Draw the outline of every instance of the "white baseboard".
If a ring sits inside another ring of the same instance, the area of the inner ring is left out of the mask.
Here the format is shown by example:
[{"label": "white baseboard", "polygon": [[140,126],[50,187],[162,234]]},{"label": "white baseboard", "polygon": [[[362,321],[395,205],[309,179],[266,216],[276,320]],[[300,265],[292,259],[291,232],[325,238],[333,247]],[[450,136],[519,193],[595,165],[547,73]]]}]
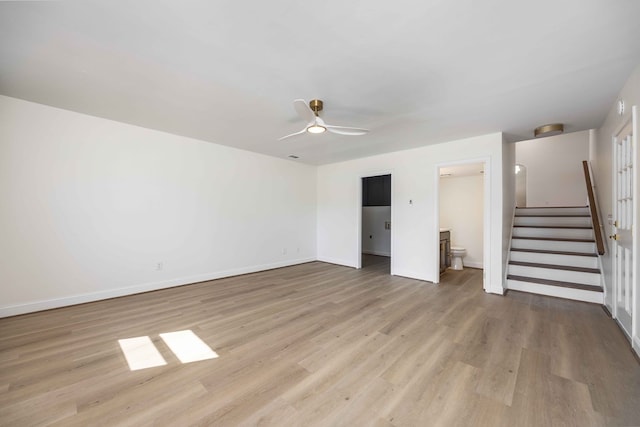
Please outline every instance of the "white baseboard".
[{"label": "white baseboard", "polygon": [[463,258],[463,267],[467,267],[479,269],[483,269],[484,267],[483,263],[482,262],[468,261],[470,262],[466,261]]},{"label": "white baseboard", "polygon": [[156,282],[147,283],[126,287],[47,300],[36,301],[12,306],[0,307],[0,318],[40,311],[96,301],[129,295],[196,283],[245,274],[252,273],[301,264],[309,262],[316,261],[316,258],[307,258],[253,266],[179,278]]},{"label": "white baseboard", "polygon": [[380,256],[391,257],[391,253],[390,252],[374,251],[362,250],[362,253],[367,254]]},{"label": "white baseboard", "polygon": [[332,264],[349,267],[354,268],[358,268],[355,264],[350,261],[342,260],[333,258],[325,257],[318,257],[317,260],[318,261]]},{"label": "white baseboard", "polygon": [[640,357],[640,337],[633,337],[632,340],[632,347],[638,357]]},{"label": "white baseboard", "polygon": [[393,273],[394,276],[398,276],[422,281],[432,283],[430,284],[436,283],[414,272],[407,270],[399,270],[395,269]]}]

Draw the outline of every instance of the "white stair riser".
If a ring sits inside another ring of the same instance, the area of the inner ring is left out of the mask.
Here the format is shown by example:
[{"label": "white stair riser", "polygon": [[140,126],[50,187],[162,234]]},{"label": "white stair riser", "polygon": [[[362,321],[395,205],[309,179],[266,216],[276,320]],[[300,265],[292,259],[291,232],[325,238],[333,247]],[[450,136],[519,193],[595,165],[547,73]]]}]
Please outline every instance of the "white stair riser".
[{"label": "white stair riser", "polygon": [[588,285],[600,286],[601,282],[600,273],[592,273],[544,268],[515,265],[509,265],[508,269],[509,275],[514,275],[535,278],[576,283]]},{"label": "white stair riser", "polygon": [[514,224],[517,225],[542,226],[579,226],[590,227],[592,226],[590,217],[546,217],[524,216],[516,216],[514,219]]},{"label": "white stair riser", "polygon": [[598,261],[597,257],[566,255],[540,253],[524,252],[516,251],[512,251],[509,258],[514,261],[559,265],[576,267],[593,268],[598,268]]},{"label": "white stair riser", "polygon": [[594,239],[592,229],[576,229],[564,228],[560,229],[554,228],[539,228],[517,227],[513,227],[513,236],[520,237],[550,237],[574,239]]},{"label": "white stair riser", "polygon": [[526,282],[509,279],[507,282],[508,289],[545,295],[581,301],[600,304],[603,304],[603,293],[599,292],[568,288],[559,287]]},{"label": "white stair riser", "polygon": [[577,207],[575,208],[531,208],[527,209],[519,208],[516,209],[516,214],[521,215],[577,215],[589,215],[589,209],[585,207]]},{"label": "white stair riser", "polygon": [[530,249],[570,252],[591,253],[595,253],[595,243],[589,242],[574,242],[558,241],[536,240],[529,240],[512,238],[512,248]]}]

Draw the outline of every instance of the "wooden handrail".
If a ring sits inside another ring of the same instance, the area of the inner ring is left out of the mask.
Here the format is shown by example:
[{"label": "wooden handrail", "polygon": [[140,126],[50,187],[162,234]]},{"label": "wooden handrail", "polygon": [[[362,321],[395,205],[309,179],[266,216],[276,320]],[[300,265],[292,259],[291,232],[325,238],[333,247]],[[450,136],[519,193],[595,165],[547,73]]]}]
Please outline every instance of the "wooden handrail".
[{"label": "wooden handrail", "polygon": [[582,161],[587,190],[589,206],[595,237],[598,255],[604,255],[605,251],[605,247],[604,240],[596,203],[589,165],[587,161]]}]

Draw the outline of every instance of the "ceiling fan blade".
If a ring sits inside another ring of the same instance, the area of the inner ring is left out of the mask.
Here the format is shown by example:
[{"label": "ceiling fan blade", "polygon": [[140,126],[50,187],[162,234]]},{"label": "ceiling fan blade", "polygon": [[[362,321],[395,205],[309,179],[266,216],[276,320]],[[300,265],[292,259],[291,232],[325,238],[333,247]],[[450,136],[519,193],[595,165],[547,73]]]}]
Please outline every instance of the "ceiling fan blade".
[{"label": "ceiling fan blade", "polygon": [[305,100],[301,99],[295,99],[294,102],[294,108],[300,117],[304,120],[309,124],[314,123],[316,118],[315,113],[311,109]]},{"label": "ceiling fan blade", "polygon": [[284,136],[280,138],[277,139],[280,141],[291,137],[305,133],[308,130],[305,128],[300,131]]},{"label": "ceiling fan blade", "polygon": [[363,135],[369,132],[369,129],[351,127],[337,126],[324,124],[324,125],[328,131],[335,134],[355,136],[358,135]]}]

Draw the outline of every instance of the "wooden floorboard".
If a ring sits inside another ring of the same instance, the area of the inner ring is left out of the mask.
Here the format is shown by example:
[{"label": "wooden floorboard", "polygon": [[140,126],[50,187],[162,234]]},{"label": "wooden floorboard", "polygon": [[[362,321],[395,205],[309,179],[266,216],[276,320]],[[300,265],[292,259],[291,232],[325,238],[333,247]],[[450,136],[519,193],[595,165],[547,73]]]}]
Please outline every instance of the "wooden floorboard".
[{"label": "wooden floorboard", "polygon": [[[37,313],[0,319],[0,426],[172,425],[377,426],[473,425],[507,426],[576,425],[637,425],[640,421],[640,368],[620,330],[598,305],[516,292],[504,296],[486,294],[482,289],[482,270],[445,271],[439,285],[389,275],[388,258],[365,255],[361,271],[318,262]],[[218,354],[217,358],[182,364],[158,334],[190,329]],[[147,336],[167,364],[131,372],[117,340],[122,339]]]}]

